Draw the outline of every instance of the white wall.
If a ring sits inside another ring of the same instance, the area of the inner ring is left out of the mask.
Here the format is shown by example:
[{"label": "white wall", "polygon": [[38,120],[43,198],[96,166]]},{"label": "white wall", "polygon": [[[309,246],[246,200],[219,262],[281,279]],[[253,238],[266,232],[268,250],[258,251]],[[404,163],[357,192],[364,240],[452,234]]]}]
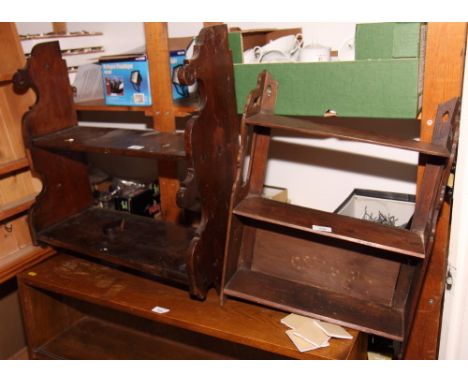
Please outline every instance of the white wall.
[{"label": "white wall", "polygon": [[[462,111],[460,125],[460,135],[454,192],[452,215],[448,265],[453,277],[453,286],[450,291],[446,291],[445,296],[439,356],[440,359],[463,359],[468,360],[468,234],[468,201],[466,196],[468,191],[468,97],[463,97],[462,102]],[[468,88],[468,76],[464,76],[464,95]],[[465,61],[465,74],[468,69],[468,61]]]}]

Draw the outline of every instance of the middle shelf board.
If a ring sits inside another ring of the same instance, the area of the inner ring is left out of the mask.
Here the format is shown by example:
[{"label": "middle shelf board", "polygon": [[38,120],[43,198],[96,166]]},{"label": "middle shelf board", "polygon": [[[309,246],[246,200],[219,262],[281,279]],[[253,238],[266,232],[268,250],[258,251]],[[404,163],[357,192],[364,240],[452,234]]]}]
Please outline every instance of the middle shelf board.
[{"label": "middle shelf board", "polygon": [[[155,106],[137,106],[115,105],[107,105],[104,99],[95,99],[97,100],[81,101],[76,101],[74,105],[77,111],[86,111],[109,112],[123,111],[124,112],[143,112],[148,116],[154,115],[157,111]],[[196,94],[189,95],[189,97],[173,100],[173,109],[175,117],[187,117],[201,109],[203,103],[200,97]]]},{"label": "middle shelf board", "polygon": [[387,226],[376,223],[355,218],[289,204],[283,203],[260,197],[248,197],[240,202],[233,210],[234,215],[295,229],[359,244],[380,249],[386,250],[417,258],[425,258],[425,252],[421,237],[415,233],[408,230]]},{"label": "middle shelf board", "polygon": [[39,241],[52,245],[101,259],[105,261],[183,284],[187,285],[186,258],[186,252],[194,235],[194,229],[170,223],[117,211],[91,207],[68,219],[38,233],[37,237]]},{"label": "middle shelf board", "polygon": [[69,128],[50,134],[36,138],[33,141],[36,146],[49,149],[84,152],[90,152],[119,155],[148,158],[163,159],[182,159],[186,157],[184,146],[184,134],[178,132],[170,133],[160,132],[153,130],[135,130],[116,128],[106,128],[82,126],[74,126]]}]

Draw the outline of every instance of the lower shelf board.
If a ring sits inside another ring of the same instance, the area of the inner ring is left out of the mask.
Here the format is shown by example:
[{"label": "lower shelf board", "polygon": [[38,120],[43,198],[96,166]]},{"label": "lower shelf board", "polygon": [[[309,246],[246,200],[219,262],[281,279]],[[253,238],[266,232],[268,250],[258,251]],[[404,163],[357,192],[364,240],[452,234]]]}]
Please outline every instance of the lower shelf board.
[{"label": "lower shelf board", "polygon": [[187,284],[186,261],[186,251],[194,235],[193,229],[166,222],[122,212],[92,207],[62,222],[40,232],[37,239],[48,244],[98,258],[108,262],[126,267],[183,284]]},{"label": "lower shelf board", "polygon": [[120,360],[183,359],[217,359],[224,358],[220,354],[156,336],[134,330],[129,328],[92,317],[85,317],[34,351],[35,358],[46,359],[93,360]]},{"label": "lower shelf board", "polygon": [[[22,302],[27,308],[25,321],[29,328],[29,342],[36,353],[36,358],[46,357],[45,352],[63,356],[64,352],[59,349],[52,351],[53,342],[61,341],[59,337],[70,336],[65,333],[83,318],[97,319],[154,337],[162,337],[216,354],[221,358],[262,359],[292,358],[297,359],[365,359],[367,336],[353,329],[349,329],[352,340],[332,339],[329,347],[300,354],[285,333],[286,327],[280,321],[287,313],[261,306],[231,299],[222,306],[214,289],[210,290],[204,302],[188,298],[186,291],[101,264],[65,254],[58,254],[18,275],[18,284],[22,292]],[[153,311],[154,306],[166,307],[171,310],[164,314],[158,314]],[[137,341],[126,337],[126,347],[132,346]],[[92,338],[83,341],[94,343]]]},{"label": "lower shelf board", "polygon": [[276,277],[252,270],[240,269],[228,281],[224,289],[225,295],[239,298],[275,308],[284,310],[325,320],[373,334],[384,336],[391,339],[399,341],[403,341],[403,315],[401,311],[388,306],[372,303],[322,289]]}]

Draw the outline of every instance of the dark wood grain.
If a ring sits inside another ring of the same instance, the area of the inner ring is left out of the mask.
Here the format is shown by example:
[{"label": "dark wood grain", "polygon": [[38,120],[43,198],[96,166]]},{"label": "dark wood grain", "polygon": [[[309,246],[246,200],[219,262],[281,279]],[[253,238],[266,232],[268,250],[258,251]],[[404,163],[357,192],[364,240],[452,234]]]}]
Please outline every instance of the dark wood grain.
[{"label": "dark wood grain", "polygon": [[[169,83],[162,80],[152,84],[154,120],[158,131],[142,131],[78,126],[65,63],[61,58],[58,42],[39,44],[33,50],[25,68],[16,74],[14,83],[19,90],[34,89],[37,95],[37,103],[24,117],[24,134],[33,164],[33,169],[43,183],[43,189],[30,213],[30,223],[34,239],[138,270],[186,285],[192,297],[204,299],[209,288],[220,289],[230,194],[236,171],[236,160],[238,145],[239,120],[236,111],[232,58],[228,46],[226,25],[218,25],[202,30],[195,44],[193,59],[181,69],[181,82],[190,83],[197,81],[200,92],[200,111],[188,123],[184,133],[175,132],[174,111]],[[202,218],[196,230],[128,218],[124,234],[111,229],[113,238],[102,233],[104,226],[118,217],[91,209],[93,201],[89,178],[86,152],[154,158],[159,160],[159,184],[161,188],[163,216],[166,221],[176,222],[179,209],[175,208],[178,185],[176,159],[188,159],[187,178],[182,184],[179,200],[184,208],[193,208],[199,205]],[[162,43],[167,33],[167,24],[147,25],[147,36],[156,39],[162,45],[154,47],[155,41],[151,39],[150,69],[163,68],[164,75],[169,79],[169,63],[166,55],[152,54],[168,45]]]},{"label": "dark wood grain", "polygon": [[367,131],[334,125],[321,124],[308,121],[304,119],[288,117],[265,113],[259,113],[247,118],[245,122],[252,125],[268,127],[274,129],[281,129],[301,133],[306,136],[319,137],[330,137],[347,140],[375,144],[409,150],[431,155],[443,157],[449,157],[450,151],[442,145],[434,144],[413,140],[403,139]]},{"label": "dark wood grain", "polygon": [[[290,205],[257,196],[253,196],[245,199],[232,210],[234,214],[245,217],[308,232],[312,235],[326,236],[380,249],[391,251],[409,256],[420,258],[424,258],[424,247],[420,236],[413,232],[360,219],[294,205]],[[331,232],[321,231],[312,227],[317,226],[330,228]]]},{"label": "dark wood grain", "polygon": [[165,222],[117,211],[106,210],[99,208],[90,208],[62,222],[42,231],[38,235],[39,240],[53,246],[64,248],[80,253],[92,256],[114,263],[178,282],[187,285],[186,256],[186,251],[189,244],[194,235],[193,229],[180,226],[173,223]]},{"label": "dark wood grain", "polygon": [[379,256],[379,251],[372,249],[367,249],[357,245],[351,245],[335,239],[307,235],[300,231],[293,232],[282,227],[255,223],[254,245],[252,258],[249,265],[246,264],[242,267],[280,278],[342,294],[351,298],[362,299],[382,305],[391,306],[400,269],[402,263],[396,259]]},{"label": "dark wood grain", "polygon": [[[242,123],[241,148],[236,179],[231,200],[231,212],[223,280],[224,290],[223,295],[229,295],[293,311],[315,314],[317,307],[306,298],[314,299],[318,289],[337,294],[339,298],[329,298],[333,305],[322,311],[325,320],[345,322],[362,330],[405,343],[414,315],[415,308],[434,243],[434,235],[449,173],[455,156],[458,138],[458,99],[449,100],[439,106],[433,138],[429,143],[386,137],[378,133],[365,132],[344,126],[319,124],[304,119],[275,116],[273,110],[279,86],[269,73],[265,71],[259,75],[257,86],[249,95]],[[395,228],[355,218],[273,201],[261,197],[261,191],[264,184],[269,142],[274,129],[286,130],[306,136],[331,137],[352,140],[417,151],[428,157],[421,190],[416,199],[414,216],[409,230]],[[364,310],[356,301],[368,301],[388,310]],[[244,177],[246,151],[244,147],[246,141],[251,141],[249,166]],[[386,319],[394,323],[389,326],[381,325]]]},{"label": "dark wood grain", "polygon": [[332,322],[359,330],[363,330],[367,332],[385,336],[399,341],[403,340],[403,325],[402,312],[395,310],[390,307],[369,302],[318,288],[313,287],[254,271],[248,270],[238,270],[227,284],[224,291],[227,295],[266,305],[278,309],[283,309],[300,314]]},{"label": "dark wood grain", "polygon": [[[85,317],[74,325],[69,327],[63,332],[35,350],[35,356],[52,359],[87,360],[153,360],[157,359],[166,360],[199,360],[232,359],[227,355],[216,351],[216,348],[210,351],[196,346],[189,346],[161,336],[153,336],[144,332],[130,329],[122,325],[118,325],[94,318]],[[270,353],[268,359],[275,358],[275,355]],[[199,342],[207,339],[199,336]]]},{"label": "dark wood grain", "polygon": [[53,133],[49,135],[39,137],[33,140],[35,146],[50,149],[65,151],[92,152],[136,157],[166,159],[178,159],[185,158],[184,142],[183,133],[164,133],[152,130],[132,130],[117,128],[104,128],[81,126],[76,126]]},{"label": "dark wood grain", "polygon": [[[212,289],[204,302],[188,299],[185,291],[115,269],[61,253],[19,275],[22,293],[26,300],[25,311],[29,329],[36,338],[29,343],[36,348],[68,327],[61,324],[65,320],[62,303],[74,311],[78,308],[74,305],[68,305],[61,296],[67,296],[96,306],[91,309],[80,309],[90,316],[101,318],[95,307],[110,309],[104,320],[110,321],[120,313],[124,313],[160,324],[197,333],[276,354],[281,356],[302,359],[346,359],[352,354],[356,356],[355,350],[362,345],[363,335],[351,328],[352,340],[331,339],[329,347],[305,353],[299,353],[285,334],[286,327],[279,322],[287,313],[233,300],[229,300],[224,307],[220,307],[218,298]],[[151,311],[156,305],[171,309],[168,313],[158,314]],[[57,329],[39,333],[35,330],[48,325]],[[126,326],[147,330],[149,324],[132,326],[128,320]],[[60,297],[52,298],[44,291],[49,291]],[[70,321],[72,325],[78,321],[72,314]],[[236,356],[244,359],[246,353],[241,352]],[[359,352],[358,358],[365,357],[365,353]],[[56,307],[62,305],[62,310]],[[185,338],[182,333],[179,338]]]},{"label": "dark wood grain", "polygon": [[32,172],[42,181],[43,188],[29,214],[30,218],[29,222],[32,230],[34,241],[36,232],[56,223],[92,205],[93,200],[88,178],[88,168],[84,157],[79,152],[72,155],[61,154],[45,150],[32,145],[32,139],[59,131],[65,128],[77,125],[76,113],[73,106],[73,97],[65,61],[60,57],[60,50],[58,42],[38,44],[34,47],[24,69],[18,71],[14,78],[15,87],[24,91],[29,88],[33,89],[36,94],[36,102],[30,110],[23,116],[23,134],[25,145],[30,155]]},{"label": "dark wood grain", "polygon": [[203,298],[209,288],[213,286],[220,291],[230,197],[236,173],[236,162],[238,149],[239,123],[236,106],[232,57],[228,45],[228,33],[226,25],[216,25],[203,29],[197,38],[192,59],[179,72],[180,83],[189,85],[197,81],[203,106],[199,113],[188,122],[185,133],[185,147],[189,158],[188,167],[194,170],[188,172],[188,178],[183,183],[182,194],[191,192],[189,187],[197,187],[201,209],[201,222],[196,235],[189,249],[187,260],[191,296]]}]

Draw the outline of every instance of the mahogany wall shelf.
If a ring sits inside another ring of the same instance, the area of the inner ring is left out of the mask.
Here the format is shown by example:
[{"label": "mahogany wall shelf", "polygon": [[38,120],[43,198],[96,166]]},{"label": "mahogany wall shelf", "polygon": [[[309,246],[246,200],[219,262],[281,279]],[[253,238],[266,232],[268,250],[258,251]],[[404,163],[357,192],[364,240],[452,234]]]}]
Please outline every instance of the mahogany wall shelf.
[{"label": "mahogany wall shelf", "polygon": [[[198,37],[194,50],[194,58],[180,72],[181,83],[192,84],[198,80],[200,87],[200,98],[205,100],[198,114],[189,121],[183,133],[172,131],[143,131],[77,126],[77,117],[65,66],[57,43],[43,43],[35,46],[24,70],[17,72],[14,82],[16,87],[23,90],[31,87],[38,94],[37,102],[24,118],[25,141],[31,155],[33,169],[43,182],[43,190],[30,211],[30,224],[36,241],[71,250],[78,254],[92,256],[108,262],[143,272],[155,277],[184,285],[193,297],[204,299],[210,287],[220,288],[227,219],[227,204],[234,179],[239,127],[234,94],[232,61],[227,42],[227,27],[223,25],[204,29]],[[201,222],[196,228],[95,208],[94,209],[85,152],[148,158],[172,163],[182,159],[187,162],[187,178],[182,182],[178,200],[181,208],[190,208],[197,202],[201,207]],[[218,60],[210,59],[216,49]]]},{"label": "mahogany wall shelf", "polygon": [[[223,280],[223,296],[230,296],[346,325],[370,333],[405,342],[411,325],[425,272],[433,246],[435,227],[444,195],[445,187],[455,156],[458,137],[459,100],[454,99],[440,105],[435,123],[435,131],[431,143],[399,139],[343,127],[315,123],[308,120],[274,115],[278,83],[265,71],[259,76],[257,88],[251,92],[245,109],[241,130],[241,145],[237,179],[233,190]],[[365,142],[416,151],[428,157],[420,194],[417,198],[415,212],[409,229],[401,229],[355,218],[269,200],[260,197],[263,187],[271,133],[275,128],[309,136],[328,137]],[[243,172],[248,142],[251,146],[249,166],[245,178]]]}]

